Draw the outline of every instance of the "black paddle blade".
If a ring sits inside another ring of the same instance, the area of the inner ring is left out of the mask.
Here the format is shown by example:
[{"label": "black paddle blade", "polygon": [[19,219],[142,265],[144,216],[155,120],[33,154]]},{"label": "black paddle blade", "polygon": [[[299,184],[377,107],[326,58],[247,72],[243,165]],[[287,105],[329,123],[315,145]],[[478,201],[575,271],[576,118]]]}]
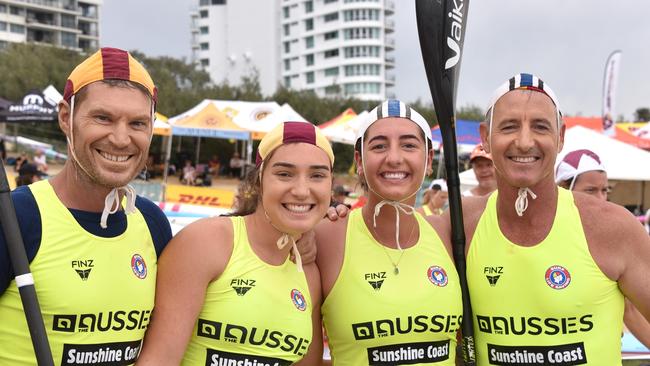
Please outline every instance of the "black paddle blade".
[{"label": "black paddle blade", "polygon": [[[467,13],[470,0],[416,0],[416,14],[421,50],[428,80],[435,107],[436,112],[441,129],[449,127],[445,124],[451,123],[455,127],[455,113],[454,109],[466,27]],[[445,144],[445,149],[449,148]]]},{"label": "black paddle blade", "polygon": [[463,304],[463,319],[461,327],[463,341],[462,350],[465,365],[475,365],[475,355],[473,329],[473,319],[466,274],[465,239],[458,171],[458,162],[455,131],[455,101],[464,41],[469,0],[416,0],[416,13],[419,37],[424,64],[443,140],[445,165],[449,190],[449,205],[452,234],[452,244],[455,265],[459,275]]}]

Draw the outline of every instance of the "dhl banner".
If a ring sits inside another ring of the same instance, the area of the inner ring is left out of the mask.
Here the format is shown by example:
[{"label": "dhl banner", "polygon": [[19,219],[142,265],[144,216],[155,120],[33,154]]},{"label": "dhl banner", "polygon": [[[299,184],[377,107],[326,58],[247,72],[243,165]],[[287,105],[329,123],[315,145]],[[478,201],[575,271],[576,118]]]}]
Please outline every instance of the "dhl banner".
[{"label": "dhl banner", "polygon": [[230,209],[234,202],[235,193],[231,190],[214,188],[177,185],[168,185],[166,188],[165,198],[167,202],[175,202],[194,205],[198,205],[216,207]]}]

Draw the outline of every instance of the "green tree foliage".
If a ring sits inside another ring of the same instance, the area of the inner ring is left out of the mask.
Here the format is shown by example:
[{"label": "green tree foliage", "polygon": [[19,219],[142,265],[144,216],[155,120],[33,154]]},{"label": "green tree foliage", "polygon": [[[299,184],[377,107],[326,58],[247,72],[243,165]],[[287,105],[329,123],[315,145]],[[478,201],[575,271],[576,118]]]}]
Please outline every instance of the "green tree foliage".
[{"label": "green tree foliage", "polygon": [[[177,59],[169,57],[150,57],[134,49],[131,54],[142,63],[150,73],[158,89],[158,111],[164,115],[171,117],[186,111],[205,99],[256,101],[274,101],[281,105],[287,103],[306,119],[318,125],[328,121],[350,108],[358,113],[371,110],[382,101],[367,101],[339,96],[331,98],[320,98],[312,91],[295,91],[279,86],[272,96],[262,96],[257,69],[244,77],[238,85],[231,85],[227,83],[215,84],[210,80],[209,74],[183,59]],[[88,55],[54,47],[40,45],[11,43],[0,52],[0,96],[10,100],[18,100],[30,89],[42,89],[51,84],[62,93],[68,76],[74,67]],[[227,140],[203,139],[201,143],[201,161],[206,161],[218,150],[224,163],[235,147]],[[31,126],[27,125],[21,127],[28,135],[65,141],[56,124],[40,124]],[[336,159],[335,170],[340,171],[347,171],[353,161],[353,146],[334,144]],[[433,105],[417,100],[409,104],[427,120],[431,126],[438,125]],[[479,107],[470,105],[459,109],[457,115],[458,119],[483,120],[483,112]],[[188,137],[181,140],[183,153],[193,159],[193,150],[197,139]],[[159,139],[153,139],[152,151],[158,155],[163,151]],[[175,138],[174,151],[178,148]]]},{"label": "green tree foliage", "polygon": [[634,114],[635,121],[641,121],[646,122],[650,121],[650,108],[644,107],[640,107],[642,108],[637,108]]},{"label": "green tree foliage", "polygon": [[469,105],[467,106],[463,106],[458,109],[456,115],[457,119],[476,121],[485,121],[485,112],[479,107],[475,105]]},{"label": "green tree foliage", "polygon": [[415,102],[408,104],[424,117],[431,127],[437,126],[438,122],[434,107],[431,103],[426,104],[419,99],[418,98]]},{"label": "green tree foliage", "polygon": [[0,52],[0,74],[2,78],[0,82],[0,96],[15,101],[23,97],[27,91],[34,89],[41,90],[51,84],[62,92],[64,88],[67,77],[71,71],[85,56],[73,51],[54,47],[29,44],[10,43],[7,47]]}]

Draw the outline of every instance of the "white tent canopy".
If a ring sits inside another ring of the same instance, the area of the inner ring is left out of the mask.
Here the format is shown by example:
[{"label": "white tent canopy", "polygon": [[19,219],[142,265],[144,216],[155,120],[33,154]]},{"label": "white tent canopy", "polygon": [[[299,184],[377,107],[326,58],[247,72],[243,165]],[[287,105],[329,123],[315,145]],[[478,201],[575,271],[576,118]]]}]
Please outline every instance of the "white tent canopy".
[{"label": "white tent canopy", "polygon": [[606,136],[602,134],[581,126],[576,126],[566,131],[565,141],[563,149],[558,156],[558,162],[569,152],[580,149],[588,149],[593,151],[598,154],[607,171],[608,178],[612,180],[645,181],[650,181],[650,152],[635,147],[631,145]]},{"label": "white tent canopy", "polygon": [[360,125],[364,121],[368,118],[367,116],[369,112],[363,111],[356,116],[343,123],[333,125],[322,130],[325,136],[332,142],[343,143],[343,144],[354,145],[356,141],[356,135]]}]

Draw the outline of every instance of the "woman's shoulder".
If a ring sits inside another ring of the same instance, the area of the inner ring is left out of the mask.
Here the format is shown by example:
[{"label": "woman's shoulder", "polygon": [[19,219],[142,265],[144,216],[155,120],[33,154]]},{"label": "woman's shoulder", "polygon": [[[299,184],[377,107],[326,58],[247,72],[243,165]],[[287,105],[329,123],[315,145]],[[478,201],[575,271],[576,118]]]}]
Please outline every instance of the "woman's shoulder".
[{"label": "woman's shoulder", "polygon": [[204,278],[211,280],[215,279],[222,273],[232,254],[233,246],[233,225],[230,217],[212,217],[198,220],[183,228],[170,242],[161,257],[161,263],[164,268],[168,266],[169,270],[182,272],[193,271],[203,273]]}]

